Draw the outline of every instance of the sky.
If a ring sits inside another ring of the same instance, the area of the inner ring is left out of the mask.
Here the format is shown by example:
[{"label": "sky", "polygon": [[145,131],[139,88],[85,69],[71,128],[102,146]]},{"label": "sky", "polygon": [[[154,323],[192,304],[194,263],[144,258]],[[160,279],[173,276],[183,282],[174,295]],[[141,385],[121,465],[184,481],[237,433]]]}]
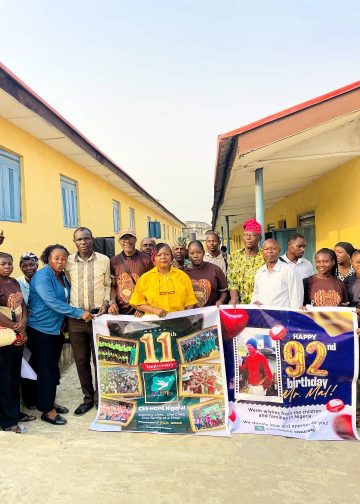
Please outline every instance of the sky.
[{"label": "sky", "polygon": [[183,221],[192,220],[210,222],[218,135],[360,79],[360,0],[247,0],[126,0],[85,0],[53,2],[36,0],[0,0],[0,18],[1,61],[157,199]]}]

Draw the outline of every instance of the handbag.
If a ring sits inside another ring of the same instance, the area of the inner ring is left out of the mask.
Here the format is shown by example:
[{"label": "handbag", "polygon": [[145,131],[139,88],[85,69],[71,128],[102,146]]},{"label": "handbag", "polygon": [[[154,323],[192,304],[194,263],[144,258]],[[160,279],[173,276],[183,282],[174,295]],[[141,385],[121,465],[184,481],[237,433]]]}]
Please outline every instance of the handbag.
[{"label": "handbag", "polygon": [[[0,347],[12,345],[16,341],[17,337],[15,332],[12,328],[0,327]],[[8,307],[0,306],[0,313],[5,316],[11,320],[16,320],[16,315],[21,314],[22,312],[22,308],[18,307],[14,310]]]},{"label": "handbag", "polygon": [[16,338],[16,334],[12,329],[3,327],[0,327],[0,347],[12,345],[15,342]]}]

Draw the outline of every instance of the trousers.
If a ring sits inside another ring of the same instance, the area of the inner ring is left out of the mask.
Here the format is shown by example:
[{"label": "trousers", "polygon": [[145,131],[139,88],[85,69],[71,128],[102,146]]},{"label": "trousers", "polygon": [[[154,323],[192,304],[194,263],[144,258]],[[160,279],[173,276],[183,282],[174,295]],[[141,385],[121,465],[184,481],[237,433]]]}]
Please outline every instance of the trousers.
[{"label": "trousers", "polygon": [[59,362],[63,344],[63,340],[62,336],[49,334],[44,333],[28,326],[27,330],[28,340],[27,344],[32,354],[32,365],[34,370],[37,374],[36,401],[36,405],[38,410],[46,413],[53,410],[56,396],[56,388],[60,381]]},{"label": "trousers", "polygon": [[[70,341],[72,348],[76,365],[80,383],[84,397],[83,399],[84,403],[93,403],[98,401],[97,386],[97,377],[95,352],[93,338],[92,324],[78,319],[68,318],[68,328],[70,337]],[[95,385],[94,387],[91,366],[91,358],[92,358],[95,371]]]},{"label": "trousers", "polygon": [[19,420],[20,408],[20,387],[21,365],[23,350],[23,346],[19,347],[12,345],[7,345],[9,346],[0,347],[0,427],[3,429],[17,425]]}]

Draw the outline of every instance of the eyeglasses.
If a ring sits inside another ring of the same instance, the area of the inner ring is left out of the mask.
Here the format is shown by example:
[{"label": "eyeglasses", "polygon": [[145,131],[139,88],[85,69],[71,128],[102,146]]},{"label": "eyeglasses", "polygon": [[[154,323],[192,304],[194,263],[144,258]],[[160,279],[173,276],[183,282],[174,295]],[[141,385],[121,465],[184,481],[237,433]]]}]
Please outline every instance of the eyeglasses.
[{"label": "eyeglasses", "polygon": [[[175,293],[175,289],[173,281],[167,276],[159,276],[159,294],[162,295],[174,294]],[[166,284],[166,288],[164,288],[164,283]],[[164,281],[162,282],[161,281],[162,277]],[[161,284],[162,283],[163,283],[162,287]]]}]

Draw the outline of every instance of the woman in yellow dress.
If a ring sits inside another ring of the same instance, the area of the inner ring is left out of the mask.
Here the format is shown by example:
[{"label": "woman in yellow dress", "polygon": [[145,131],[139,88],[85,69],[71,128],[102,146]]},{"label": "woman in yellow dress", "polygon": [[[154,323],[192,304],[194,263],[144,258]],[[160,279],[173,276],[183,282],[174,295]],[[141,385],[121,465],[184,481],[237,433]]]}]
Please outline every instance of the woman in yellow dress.
[{"label": "woman in yellow dress", "polygon": [[160,243],[155,246],[154,253],[154,257],[155,267],[142,275],[137,282],[133,293],[130,299],[130,304],[139,311],[149,314],[155,314],[161,317],[165,317],[167,313],[190,309],[196,306],[197,302],[190,279],[186,273],[172,266],[173,257],[171,249],[167,244]]}]

